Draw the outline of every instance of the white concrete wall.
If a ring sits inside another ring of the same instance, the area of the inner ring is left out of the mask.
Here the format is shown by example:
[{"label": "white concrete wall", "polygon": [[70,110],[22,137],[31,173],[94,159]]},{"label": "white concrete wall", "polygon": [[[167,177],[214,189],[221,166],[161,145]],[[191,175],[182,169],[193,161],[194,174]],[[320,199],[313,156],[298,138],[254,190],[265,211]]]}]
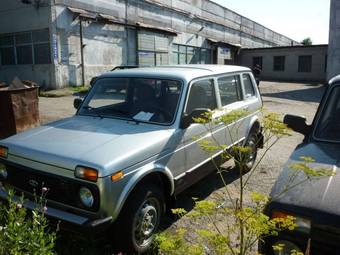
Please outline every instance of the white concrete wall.
[{"label": "white concrete wall", "polygon": [[[36,8],[31,5],[24,4],[19,1],[7,0],[1,0],[0,7],[0,34],[15,33],[49,28],[50,24],[50,7],[48,6]],[[0,81],[4,81],[8,83],[16,76],[23,80],[32,80],[36,82],[41,86],[50,87],[53,82],[53,66],[48,64],[42,65],[26,65],[0,66]]]},{"label": "white concrete wall", "polygon": [[[85,83],[88,84],[92,77],[111,70],[114,66],[128,64],[128,49],[127,31],[124,26],[94,22],[90,21],[85,21],[83,25],[84,60],[85,66]],[[56,74],[58,87],[70,85],[80,85],[82,82],[80,28],[79,20],[74,18],[73,13],[63,6],[56,6],[56,32],[58,40],[58,58],[56,62]]]},{"label": "white concrete wall", "polygon": [[328,65],[327,78],[330,79],[336,75],[340,75],[340,0],[332,0],[331,3],[330,25],[329,43],[328,60]]},{"label": "white concrete wall", "polygon": [[[261,74],[261,78],[265,80],[269,80],[300,81],[313,81],[326,82],[326,63],[327,47],[325,44],[324,46],[302,47],[293,47],[291,48],[287,47],[277,48],[261,49],[257,49],[241,50],[241,60],[240,64],[248,67],[253,68],[253,57],[263,57],[263,69]],[[312,68],[311,72],[298,72],[298,57],[304,55],[312,55]],[[273,71],[274,56],[285,56],[285,71]]]}]

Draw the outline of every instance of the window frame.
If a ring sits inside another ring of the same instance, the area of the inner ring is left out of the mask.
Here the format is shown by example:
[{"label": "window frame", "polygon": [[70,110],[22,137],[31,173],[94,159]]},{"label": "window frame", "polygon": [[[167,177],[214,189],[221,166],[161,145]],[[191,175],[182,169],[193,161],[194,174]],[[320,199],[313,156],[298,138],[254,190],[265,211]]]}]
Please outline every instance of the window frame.
[{"label": "window frame", "polygon": [[[181,118],[182,114],[181,110],[182,98],[187,95],[186,94],[185,83],[183,80],[174,78],[170,78],[153,76],[106,76],[108,77],[103,77],[97,78],[93,86],[99,81],[105,79],[117,79],[115,78],[122,79],[153,79],[178,82],[181,88],[181,92],[180,93],[172,122],[164,124],[162,123],[147,121],[138,120],[138,122],[152,125],[170,127],[174,125],[178,122],[176,121]],[[90,101],[92,96],[94,92],[92,88],[86,95],[82,102],[82,103],[75,113],[75,115],[84,116],[91,116],[89,115],[84,115],[80,114],[80,111],[83,106]],[[106,116],[105,118],[120,120],[126,121],[130,121],[129,119],[117,117],[108,117]]]},{"label": "window frame", "polygon": [[[194,59],[195,55],[195,51],[199,51],[199,58],[197,62],[197,64],[202,64],[202,60],[205,64],[211,64],[212,49],[207,48],[203,47],[199,47],[188,45],[173,43],[172,42],[171,53],[171,62],[174,58],[173,57],[174,54],[177,55],[177,63],[172,63],[175,64],[191,64],[189,63],[188,62],[188,55],[192,55],[190,54],[188,54],[188,49],[192,49],[193,51],[192,59]],[[209,61],[209,63],[206,63],[207,57],[206,57],[203,59],[201,57],[205,55],[201,53],[203,52],[201,51],[206,51],[205,56],[209,56],[208,55],[210,56]],[[180,63],[181,57],[184,53],[185,55],[185,63]],[[180,50],[181,47],[185,48],[185,52]]]},{"label": "window frame", "polygon": [[[11,48],[13,49],[14,57],[14,63],[12,64],[2,64],[1,50],[0,53],[0,66],[12,66],[21,65],[19,66],[28,65],[47,65],[52,64],[51,45],[50,31],[48,27],[43,29],[33,30],[27,31],[23,31],[15,33],[0,34],[0,37],[5,37],[7,36],[12,38],[12,45],[0,45],[0,49],[7,49]],[[37,45],[48,45],[49,49],[49,59],[47,63],[35,63],[38,61],[35,61],[36,56],[35,47]],[[17,46],[18,47],[30,47],[31,55],[31,63],[19,63]],[[41,31],[45,31],[48,36],[48,38],[47,36],[48,41],[43,40],[41,41],[35,41],[34,38],[33,34],[36,32],[43,32]],[[25,34],[29,34],[30,39],[29,42],[17,42],[17,37]]]},{"label": "window frame", "polygon": [[260,65],[262,71],[263,69],[263,56],[253,56],[252,60],[252,64],[253,68],[254,68],[256,64],[255,61],[256,63],[255,59],[259,59],[260,60],[258,64]]},{"label": "window frame", "polygon": [[[254,80],[252,75],[248,72],[242,72],[244,73],[240,73],[241,85],[242,85],[243,93],[243,100],[249,100],[255,98],[259,97],[258,96],[258,93],[256,88],[255,85],[256,87],[256,82]],[[254,91],[254,95],[247,97],[245,86],[243,78],[243,75],[248,75],[250,79],[252,86],[252,87]]]},{"label": "window frame", "polygon": [[319,138],[317,137],[316,133],[320,124],[320,122],[322,119],[324,111],[327,109],[329,98],[333,95],[333,91],[336,89],[340,89],[340,84],[338,81],[337,83],[330,88],[329,88],[321,102],[322,104],[319,108],[316,114],[312,124],[311,140],[318,142],[322,142],[334,144],[340,144],[340,141],[331,140]]},{"label": "window frame", "polygon": [[192,80],[188,83],[188,88],[187,92],[185,96],[185,101],[184,106],[182,112],[182,116],[185,114],[191,114],[186,112],[189,99],[191,90],[193,86],[196,82],[198,82],[206,80],[211,80],[213,83],[213,91],[215,96],[214,96],[216,104],[216,108],[211,110],[213,111],[220,108],[220,102],[218,98],[219,93],[218,92],[216,86],[217,85],[216,80],[216,76],[204,76],[206,77],[202,77],[196,78]]},{"label": "window frame", "polygon": [[[280,56],[273,56],[273,71],[276,72],[285,72],[286,56],[282,55]],[[283,61],[284,62],[280,63],[279,70],[278,67],[277,69],[278,65],[276,65],[276,60],[279,59],[283,59]]]},{"label": "window frame", "polygon": [[[153,63],[151,66],[156,66],[169,65],[171,57],[169,53],[171,47],[169,47],[170,38],[166,35],[161,33],[152,32],[145,30],[141,30],[137,35],[137,46],[136,50],[138,66],[139,65],[141,64],[140,59],[141,59],[140,54],[153,54]],[[153,37],[154,45],[153,49],[146,49],[142,47],[141,46],[140,44],[141,36],[148,35]],[[168,48],[163,50],[164,49],[157,49],[156,44],[157,36],[161,36],[162,38],[166,38],[168,42]],[[158,60],[157,56],[162,55],[167,55],[167,62],[163,64],[157,65],[157,60]],[[148,66],[150,65],[141,65],[144,66]]]},{"label": "window frame", "polygon": [[[216,77],[216,85],[218,93],[216,96],[217,96],[217,100],[219,101],[219,107],[217,108],[225,108],[232,105],[237,104],[240,102],[242,102],[245,98],[244,92],[242,86],[241,77],[240,73],[233,73],[235,74],[220,75]],[[240,93],[240,97],[238,101],[233,102],[229,104],[223,105],[221,98],[220,90],[218,80],[223,78],[227,78],[229,77],[238,77],[239,83],[239,88],[238,88]]]},{"label": "window frame", "polygon": [[[311,55],[299,55],[298,58],[298,72],[301,73],[311,73],[312,71],[313,56]],[[307,60],[304,59],[302,58],[309,58],[307,59],[311,61],[307,63],[309,68],[303,68],[306,66],[301,64],[305,64],[302,62]]]}]

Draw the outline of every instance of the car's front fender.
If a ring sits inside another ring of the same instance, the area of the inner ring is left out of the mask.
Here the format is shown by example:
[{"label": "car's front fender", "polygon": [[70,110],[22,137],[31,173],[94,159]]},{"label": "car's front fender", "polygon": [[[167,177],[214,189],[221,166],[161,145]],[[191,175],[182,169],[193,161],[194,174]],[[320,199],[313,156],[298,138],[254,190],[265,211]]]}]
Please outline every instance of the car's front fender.
[{"label": "car's front fender", "polygon": [[165,166],[153,163],[151,163],[146,165],[127,174],[124,178],[128,178],[128,180],[125,184],[123,189],[120,193],[114,210],[113,217],[114,219],[118,216],[124,205],[127,199],[136,186],[140,183],[146,178],[151,175],[157,173],[168,181],[168,191],[171,196],[174,192],[174,179],[172,174],[170,170]]}]

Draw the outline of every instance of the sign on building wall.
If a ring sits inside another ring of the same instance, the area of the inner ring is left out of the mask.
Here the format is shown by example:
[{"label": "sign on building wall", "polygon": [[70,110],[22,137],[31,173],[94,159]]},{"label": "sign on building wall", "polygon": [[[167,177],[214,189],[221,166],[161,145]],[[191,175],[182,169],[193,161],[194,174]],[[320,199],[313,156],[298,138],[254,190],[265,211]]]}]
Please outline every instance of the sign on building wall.
[{"label": "sign on building wall", "polygon": [[53,54],[53,58],[54,64],[58,64],[59,60],[58,45],[57,35],[55,34],[53,34],[52,39]]},{"label": "sign on building wall", "polygon": [[220,47],[219,50],[219,54],[220,56],[218,57],[225,59],[231,59],[231,50],[228,48]]}]

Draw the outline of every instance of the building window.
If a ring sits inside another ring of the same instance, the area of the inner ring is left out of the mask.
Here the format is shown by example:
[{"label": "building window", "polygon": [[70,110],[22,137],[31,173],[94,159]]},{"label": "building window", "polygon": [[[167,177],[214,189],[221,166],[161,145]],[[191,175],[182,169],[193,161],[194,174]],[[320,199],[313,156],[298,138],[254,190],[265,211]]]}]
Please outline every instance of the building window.
[{"label": "building window", "polygon": [[172,64],[210,64],[211,62],[211,51],[210,49],[195,47],[183,45],[173,44],[172,49]]},{"label": "building window", "polygon": [[12,34],[0,35],[0,65],[15,65],[38,64],[51,64],[49,34],[48,28],[43,30],[41,30],[26,32]]},{"label": "building window", "polygon": [[311,55],[308,55],[304,56],[299,56],[298,63],[298,72],[311,72],[312,68],[312,57]]},{"label": "building window", "polygon": [[285,71],[285,56],[274,56],[274,61],[273,70],[276,71]]},{"label": "building window", "polygon": [[262,71],[263,68],[263,58],[261,57],[253,57],[253,68],[258,65],[259,65]]},{"label": "building window", "polygon": [[145,31],[141,31],[138,35],[138,59],[139,65],[144,66],[167,65],[169,64],[169,40],[166,35]]}]

